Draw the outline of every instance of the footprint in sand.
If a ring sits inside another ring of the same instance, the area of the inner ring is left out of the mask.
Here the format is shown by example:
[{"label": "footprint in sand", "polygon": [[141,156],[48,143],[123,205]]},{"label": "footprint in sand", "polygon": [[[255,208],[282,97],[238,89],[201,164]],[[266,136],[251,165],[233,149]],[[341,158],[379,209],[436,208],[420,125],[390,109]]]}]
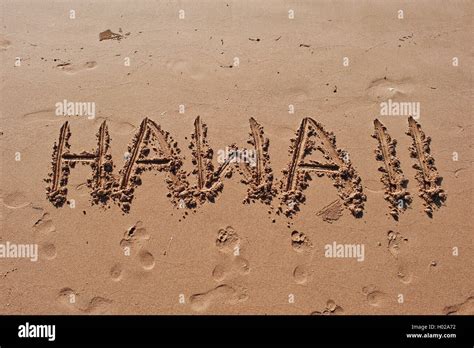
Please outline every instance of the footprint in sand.
[{"label": "footprint in sand", "polygon": [[177,60],[171,60],[166,63],[166,67],[173,73],[177,75],[188,77],[195,80],[202,80],[206,76],[206,72],[203,67],[202,67],[197,64],[192,62],[192,60],[187,60],[179,59]]},{"label": "footprint in sand", "polygon": [[[309,238],[302,232],[297,231],[293,231],[291,235],[291,245],[294,251],[300,254],[304,254],[305,256],[312,251],[313,245]],[[312,273],[312,272],[307,261],[306,264],[301,264],[296,266],[293,271],[293,277],[296,283],[302,285],[307,283]]]},{"label": "footprint in sand", "polygon": [[216,266],[213,271],[212,274],[213,279],[218,282],[222,281],[228,278],[235,278],[236,276],[249,274],[250,270],[249,262],[244,258],[240,256],[236,256],[230,260],[225,260],[221,263]]},{"label": "footprint in sand", "polygon": [[411,80],[407,78],[398,80],[395,80],[384,77],[372,81],[367,89],[367,94],[369,98],[374,101],[384,101],[390,99],[402,99],[407,97],[414,91],[415,87]]},{"label": "footprint in sand", "polygon": [[394,257],[397,263],[397,277],[402,283],[407,284],[411,283],[413,276],[410,270],[410,265],[406,257],[402,257],[401,253],[402,253],[408,242],[408,238],[403,237],[399,232],[395,232],[390,230],[387,235],[388,243],[387,247],[392,256]]},{"label": "footprint in sand", "polygon": [[302,103],[308,100],[311,94],[310,90],[307,86],[305,82],[301,81],[302,82],[298,85],[292,86],[278,92],[279,93],[283,96],[288,97],[298,103]]},{"label": "footprint in sand", "polygon": [[379,290],[374,286],[370,285],[365,287],[362,290],[363,294],[367,296],[366,297],[368,304],[374,307],[381,307],[385,304],[388,299],[388,298],[387,294]]},{"label": "footprint in sand", "polygon": [[127,229],[122,240],[121,239],[120,244],[121,248],[128,247],[136,249],[141,249],[144,243],[148,241],[150,237],[140,220],[136,224]]},{"label": "footprint in sand", "polygon": [[35,239],[38,243],[39,247],[39,257],[44,259],[50,260],[54,259],[57,255],[57,251],[55,246],[52,240],[54,232],[55,234],[56,229],[50,217],[49,213],[43,213],[42,217],[33,225]]},{"label": "footprint in sand", "polygon": [[234,278],[243,275],[247,275],[250,271],[250,266],[248,260],[241,255],[242,251],[241,241],[239,237],[231,226],[229,226],[224,229],[219,230],[215,243],[220,255],[221,261],[214,269],[212,273],[214,280],[220,282],[227,278]]},{"label": "footprint in sand", "polygon": [[18,209],[26,207],[30,205],[31,203],[29,202],[27,197],[25,193],[20,191],[15,191],[10,193],[3,197],[3,194],[0,199],[5,207],[11,209]]},{"label": "footprint in sand", "polygon": [[219,254],[220,262],[212,271],[212,277],[217,282],[221,282],[226,279],[231,279],[233,285],[225,284],[221,284],[214,288],[208,291],[190,296],[190,303],[192,309],[199,312],[207,310],[213,305],[226,304],[236,304],[248,300],[247,288],[240,285],[233,284],[243,280],[242,277],[248,275],[250,271],[250,266],[248,261],[241,254],[243,250],[242,245],[242,241],[231,225],[218,231],[215,243]]},{"label": "footprint in sand", "polygon": [[232,305],[246,301],[248,298],[247,289],[243,287],[232,285],[222,284],[204,293],[195,294],[190,296],[190,300],[191,308],[196,311],[200,312],[204,311],[208,309],[213,305],[231,304]]},{"label": "footprint in sand", "polygon": [[464,302],[449,306],[444,307],[443,312],[443,314],[448,315],[474,315],[474,296],[469,296]]},{"label": "footprint in sand", "polygon": [[293,277],[296,283],[302,285],[306,284],[311,275],[311,270],[305,265],[300,265],[296,266],[293,272]]},{"label": "footprint in sand", "polygon": [[401,236],[399,232],[395,232],[390,230],[387,235],[388,243],[388,249],[389,251],[395,259],[397,259],[402,247],[408,242],[408,238]]},{"label": "footprint in sand", "polygon": [[50,217],[49,213],[45,212],[47,213],[43,213],[42,217],[38,220],[37,220],[33,226],[34,229],[37,234],[41,236],[47,236],[51,233],[55,231],[55,227]]},{"label": "footprint in sand", "polygon": [[344,312],[343,308],[335,303],[336,302],[330,299],[327,302],[326,307],[324,310],[320,311],[316,311],[311,313],[313,315],[334,315],[343,314]]},{"label": "footprint in sand", "polygon": [[79,295],[77,292],[70,288],[64,288],[59,291],[59,293],[57,299],[59,303],[72,311],[76,311],[77,309],[77,302]]},{"label": "footprint in sand", "polygon": [[0,35],[0,50],[4,50],[8,49],[11,45],[11,42],[4,37]]},{"label": "footprint in sand", "polygon": [[401,261],[398,266],[397,271],[397,276],[400,281],[405,284],[407,284],[411,283],[413,276],[409,269],[411,267],[408,265],[409,264],[402,261]]},{"label": "footprint in sand", "polygon": [[59,303],[70,311],[77,314],[111,314],[111,305],[113,301],[109,299],[102,297],[98,296],[94,297],[88,301],[84,300],[79,294],[78,292],[70,288],[64,288],[59,291],[57,298],[57,300]]},{"label": "footprint in sand", "polygon": [[291,244],[293,248],[295,251],[300,253],[302,252],[306,252],[310,251],[313,246],[310,240],[304,233],[296,231],[293,231],[291,235]]},{"label": "footprint in sand", "polygon": [[39,254],[44,256],[45,259],[50,260],[54,259],[57,255],[57,253],[56,248],[54,244],[49,242],[46,242],[39,245]]},{"label": "footprint in sand", "polygon": [[144,270],[151,270],[154,268],[155,264],[155,260],[153,255],[148,251],[143,249],[139,251],[138,256],[139,261],[142,266]]},{"label": "footprint in sand", "polygon": [[68,74],[75,74],[82,71],[89,70],[96,68],[98,64],[97,63],[96,61],[88,61],[82,64],[73,64],[68,62],[64,62],[57,65],[56,66],[55,68],[60,70]]},{"label": "footprint in sand", "polygon": [[218,249],[223,252],[233,252],[235,248],[239,245],[240,241],[239,237],[236,233],[232,226],[228,226],[224,229],[219,229],[215,244]]},{"label": "footprint in sand", "polygon": [[111,308],[110,308],[113,301],[109,299],[101,297],[94,297],[87,303],[86,307],[82,308],[81,311],[88,314],[94,314],[92,315],[103,314],[108,314],[111,312]]},{"label": "footprint in sand", "polygon": [[[150,239],[150,235],[148,234],[141,221],[138,221],[135,225],[131,226],[124,234],[124,236],[120,242],[120,246],[122,249],[125,257],[131,257],[139,261],[138,262],[142,270],[149,271],[155,267],[155,259],[152,253],[145,248],[144,245]],[[125,271],[123,266],[119,263],[112,266],[110,270],[110,275],[112,280],[117,281],[121,280]]]},{"label": "footprint in sand", "polygon": [[110,273],[111,279],[115,281],[119,281],[122,279],[123,275],[123,267],[120,263],[116,264],[110,269]]}]

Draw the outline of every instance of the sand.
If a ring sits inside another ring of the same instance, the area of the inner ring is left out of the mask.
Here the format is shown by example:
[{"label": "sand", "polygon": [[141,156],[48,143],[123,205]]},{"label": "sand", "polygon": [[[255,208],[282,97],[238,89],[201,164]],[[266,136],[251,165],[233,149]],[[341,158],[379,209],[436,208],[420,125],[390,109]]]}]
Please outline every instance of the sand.
[{"label": "sand", "polygon": [[102,2],[88,1],[2,1],[0,37],[1,74],[0,127],[0,314],[474,314],[473,214],[472,53],[470,49],[473,5],[471,1],[372,1],[137,1]]}]

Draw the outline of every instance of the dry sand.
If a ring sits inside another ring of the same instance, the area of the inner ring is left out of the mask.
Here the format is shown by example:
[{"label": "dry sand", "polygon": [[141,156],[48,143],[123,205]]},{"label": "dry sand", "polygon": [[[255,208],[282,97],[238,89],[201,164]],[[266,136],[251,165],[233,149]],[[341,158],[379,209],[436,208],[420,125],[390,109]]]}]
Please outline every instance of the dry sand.
[{"label": "dry sand", "polygon": [[[0,245],[37,244],[39,259],[0,257],[0,314],[474,314],[473,232],[472,23],[472,1],[372,1],[94,1],[2,1],[0,37],[1,75]],[[408,115],[381,116],[381,102],[419,102],[419,119],[409,121]],[[95,103],[95,117],[56,115],[56,104],[64,101]],[[257,162],[221,165],[218,158],[226,148],[255,151]],[[326,248],[337,244],[354,244],[362,254],[357,257],[327,257]]]}]

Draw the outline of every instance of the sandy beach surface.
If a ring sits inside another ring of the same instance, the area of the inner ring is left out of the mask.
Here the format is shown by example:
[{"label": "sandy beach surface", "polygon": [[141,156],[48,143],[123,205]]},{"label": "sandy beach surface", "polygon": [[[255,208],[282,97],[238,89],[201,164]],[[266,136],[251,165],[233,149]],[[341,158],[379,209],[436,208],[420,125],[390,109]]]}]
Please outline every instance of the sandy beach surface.
[{"label": "sandy beach surface", "polygon": [[0,314],[474,314],[473,234],[472,1],[45,1],[0,1]]}]

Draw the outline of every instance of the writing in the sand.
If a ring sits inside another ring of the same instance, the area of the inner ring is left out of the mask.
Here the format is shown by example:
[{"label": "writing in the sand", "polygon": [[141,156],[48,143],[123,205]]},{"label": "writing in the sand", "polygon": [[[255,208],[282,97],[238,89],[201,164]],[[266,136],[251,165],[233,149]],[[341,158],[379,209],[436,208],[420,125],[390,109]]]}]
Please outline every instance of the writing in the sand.
[{"label": "writing in the sand", "polygon": [[[142,182],[142,172],[151,171],[164,173],[170,201],[178,208],[196,209],[207,202],[215,202],[224,187],[225,179],[232,177],[233,173],[239,173],[240,181],[247,186],[247,193],[243,200],[245,204],[259,202],[272,206],[277,214],[287,217],[295,215],[306,200],[305,193],[312,176],[326,176],[331,179],[341,201],[354,217],[362,217],[366,198],[359,174],[351,162],[349,153],[337,147],[335,135],[311,118],[304,118],[290,145],[288,166],[283,170],[283,177],[276,179],[270,164],[269,141],[261,125],[253,118],[249,119],[250,130],[248,142],[252,149],[241,149],[234,144],[229,146],[224,157],[216,167],[213,160],[214,152],[208,142],[208,129],[199,116],[195,120],[189,149],[192,153],[193,175],[195,179],[190,182],[190,175],[183,168],[184,160],[177,142],[153,120],[145,117],[125,154],[125,163],[117,175],[114,171],[114,166],[110,152],[110,137],[106,121],[101,124],[97,135],[97,146],[95,150],[76,153],[70,151],[71,130],[68,121],[62,125],[58,139],[53,148],[51,171],[47,179],[47,197],[54,206],[60,207],[67,203],[68,178],[72,169],[78,164],[90,165],[93,174],[87,181],[93,204],[105,206],[115,202],[125,213],[130,210],[134,196]],[[413,200],[407,189],[408,179],[403,175],[396,151],[396,140],[391,138],[386,127],[378,120],[374,120],[374,136],[378,143],[375,152],[375,159],[381,162],[381,180],[385,187],[385,195],[391,216],[396,219],[404,212]],[[413,166],[417,171],[416,178],[421,197],[424,201],[425,211],[429,216],[446,201],[446,195],[441,186],[442,179],[437,172],[430,150],[430,140],[411,116],[408,120],[408,134],[412,140],[410,153],[415,162]],[[235,160],[242,151],[253,151],[256,156],[248,156],[252,161]],[[319,151],[326,161],[320,162],[310,158]]]}]

